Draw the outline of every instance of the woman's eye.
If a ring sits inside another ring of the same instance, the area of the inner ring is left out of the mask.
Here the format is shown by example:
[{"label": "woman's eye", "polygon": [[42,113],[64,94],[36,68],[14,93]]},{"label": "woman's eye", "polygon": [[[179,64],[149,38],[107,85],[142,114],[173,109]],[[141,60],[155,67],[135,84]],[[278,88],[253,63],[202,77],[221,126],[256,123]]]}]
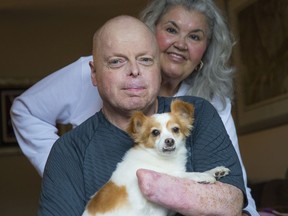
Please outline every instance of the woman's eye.
[{"label": "woman's eye", "polygon": [[200,36],[198,35],[192,34],[194,35],[190,35],[190,37],[192,40],[199,41],[200,40]]},{"label": "woman's eye", "polygon": [[165,30],[168,32],[173,34],[177,33],[176,29],[171,27],[169,27]]}]

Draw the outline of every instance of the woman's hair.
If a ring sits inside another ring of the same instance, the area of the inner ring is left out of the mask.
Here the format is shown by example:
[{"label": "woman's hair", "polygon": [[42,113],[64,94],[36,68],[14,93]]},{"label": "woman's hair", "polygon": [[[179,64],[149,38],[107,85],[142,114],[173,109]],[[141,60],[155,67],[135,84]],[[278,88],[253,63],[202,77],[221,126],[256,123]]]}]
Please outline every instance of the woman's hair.
[{"label": "woman's hair", "polygon": [[234,92],[233,87],[234,69],[229,64],[229,60],[231,55],[233,44],[233,38],[227,24],[218,7],[214,4],[213,0],[154,0],[141,12],[140,19],[144,22],[155,32],[155,27],[164,14],[165,15],[170,8],[180,5],[187,10],[193,10],[201,13],[206,16],[209,28],[208,33],[208,46],[202,58],[204,65],[201,70],[193,72],[185,81],[190,84],[190,88],[187,94],[201,97],[211,101],[215,97],[219,97],[224,107],[226,106],[226,98],[233,99]]}]

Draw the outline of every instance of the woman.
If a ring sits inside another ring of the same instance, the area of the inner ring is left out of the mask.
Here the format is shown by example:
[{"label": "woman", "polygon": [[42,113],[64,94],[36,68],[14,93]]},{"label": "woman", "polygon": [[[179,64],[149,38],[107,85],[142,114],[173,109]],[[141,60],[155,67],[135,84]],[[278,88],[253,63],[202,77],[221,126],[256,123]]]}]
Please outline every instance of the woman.
[{"label": "woman", "polygon": [[[141,14],[141,19],[155,32],[160,50],[160,56],[162,75],[162,81],[160,95],[166,96],[191,95],[198,96],[206,99],[211,102],[218,111],[237,153],[242,166],[245,183],[247,184],[247,176],[241,158],[234,122],[231,113],[231,102],[233,98],[233,78],[234,70],[227,64],[231,55],[233,43],[232,37],[226,23],[218,9],[212,1],[198,0],[192,1],[178,0],[161,0],[154,1],[143,10]],[[259,215],[256,211],[255,203],[251,195],[249,188],[246,188],[249,203],[244,212],[254,215]]]},{"label": "woman", "polygon": [[[233,92],[232,84],[233,70],[226,65],[232,51],[232,40],[227,26],[213,1],[201,0],[192,1],[162,0],[154,0],[142,13],[141,18],[155,33],[161,52],[160,56],[163,81],[159,95],[166,96],[196,95],[207,99],[216,107],[228,132],[241,161],[235,128],[231,113],[231,103]],[[22,150],[42,176],[48,155],[53,144],[58,137],[56,123],[78,125],[92,115],[102,107],[102,102],[95,87],[91,85],[89,62],[92,57],[85,57],[52,74],[36,84],[15,100],[11,111],[11,115],[17,139]],[[254,202],[247,187],[247,193],[249,200],[248,212],[253,215],[257,215]],[[244,180],[246,180],[246,174],[243,167]]]}]

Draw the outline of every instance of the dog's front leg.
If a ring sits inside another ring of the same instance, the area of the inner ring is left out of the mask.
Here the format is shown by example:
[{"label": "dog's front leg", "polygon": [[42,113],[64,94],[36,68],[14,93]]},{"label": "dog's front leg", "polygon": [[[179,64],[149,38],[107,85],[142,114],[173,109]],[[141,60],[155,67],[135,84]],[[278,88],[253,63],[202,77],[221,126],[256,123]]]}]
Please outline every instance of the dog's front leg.
[{"label": "dog's front leg", "polygon": [[218,179],[225,176],[229,174],[230,170],[227,168],[223,166],[220,166],[213,169],[203,172],[189,172],[183,173],[179,175],[180,177],[189,179],[201,183],[215,183],[217,180]]},{"label": "dog's front leg", "polygon": [[230,170],[227,168],[223,166],[219,166],[215,168],[207,171],[204,173],[208,173],[213,176],[217,179],[219,179],[229,174]]}]

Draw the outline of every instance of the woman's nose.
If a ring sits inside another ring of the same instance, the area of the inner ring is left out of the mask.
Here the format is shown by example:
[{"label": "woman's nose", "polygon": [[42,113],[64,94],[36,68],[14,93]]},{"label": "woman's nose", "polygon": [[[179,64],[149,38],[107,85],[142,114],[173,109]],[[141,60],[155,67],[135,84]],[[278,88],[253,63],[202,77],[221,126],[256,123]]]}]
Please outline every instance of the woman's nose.
[{"label": "woman's nose", "polygon": [[177,49],[182,50],[187,50],[187,45],[185,37],[183,37],[179,36],[174,43],[174,45]]}]

